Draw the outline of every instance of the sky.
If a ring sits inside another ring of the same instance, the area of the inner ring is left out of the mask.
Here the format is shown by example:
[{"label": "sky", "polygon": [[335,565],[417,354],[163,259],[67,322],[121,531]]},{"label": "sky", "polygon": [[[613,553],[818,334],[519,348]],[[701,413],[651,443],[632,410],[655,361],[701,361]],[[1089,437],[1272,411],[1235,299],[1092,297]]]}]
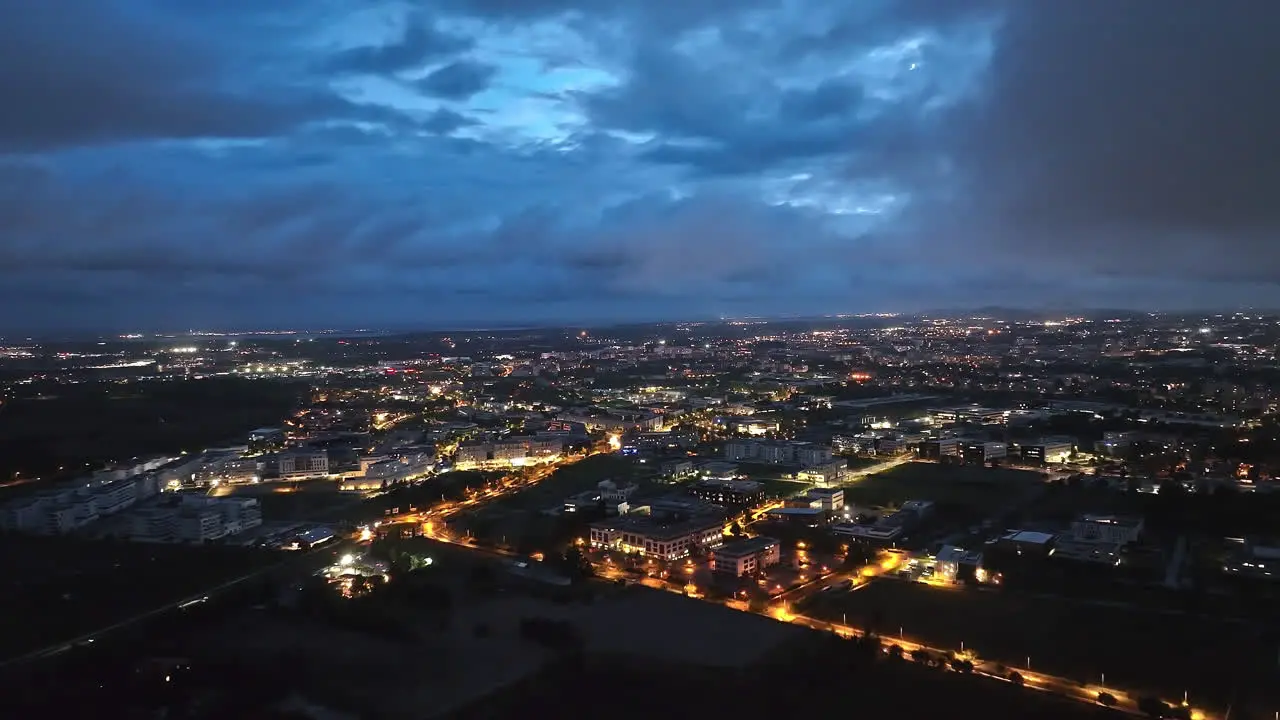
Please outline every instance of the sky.
[{"label": "sky", "polygon": [[240,0],[0,0],[0,328],[148,330],[609,322],[979,308],[1280,308],[1280,53],[1275,46],[1280,4],[1247,0],[678,0],[310,0],[305,3]]}]

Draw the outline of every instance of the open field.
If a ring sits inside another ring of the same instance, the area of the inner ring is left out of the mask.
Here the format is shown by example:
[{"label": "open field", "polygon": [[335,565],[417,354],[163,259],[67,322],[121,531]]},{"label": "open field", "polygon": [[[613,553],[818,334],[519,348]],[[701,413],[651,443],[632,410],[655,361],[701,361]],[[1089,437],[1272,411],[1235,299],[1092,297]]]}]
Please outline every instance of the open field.
[{"label": "open field", "polygon": [[1224,707],[1234,687],[1251,673],[1276,666],[1276,646],[1262,627],[1133,607],[1079,603],[1057,598],[1016,595],[1007,592],[931,586],[894,580],[880,580],[860,590],[827,598],[809,613],[822,619],[841,621],[843,614],[851,626],[869,626],[888,638],[897,635],[901,627],[905,638],[942,648],[974,650],[980,657],[1015,667],[1025,665],[1029,656],[1033,669],[1083,682],[1098,683],[1102,674],[1117,687],[1158,692],[1167,697],[1180,697],[1187,690],[1193,699]]},{"label": "open field", "polygon": [[225,377],[195,380],[138,382],[123,384],[90,382],[57,386],[38,396],[14,398],[0,415],[0,479],[9,480],[16,471],[26,477],[59,475],[59,467],[71,475],[110,461],[125,461],[136,456],[194,451],[211,446],[243,443],[252,428],[278,424],[308,391],[306,383],[259,381]]},{"label": "open field", "polygon": [[[541,672],[471,705],[455,716],[460,720],[476,720],[505,717],[563,717],[566,697],[572,697],[583,707],[609,707],[608,716],[622,720],[661,717],[718,717],[742,719],[832,716],[834,709],[845,707],[864,717],[925,718],[969,713],[990,720],[1012,719],[1067,720],[1116,717],[1110,711],[1015,687],[1001,681],[925,669],[912,662],[855,663],[849,645],[815,634],[780,646],[769,658],[733,672],[716,672],[672,658],[660,661],[613,655],[587,657],[579,661],[548,664]],[[629,694],[625,702],[617,702],[617,678],[644,691]],[[812,688],[839,688],[832,692],[812,692]]]},{"label": "open field", "polygon": [[281,560],[279,553],[244,548],[148,544],[56,538],[7,537],[4,541],[7,577],[0,585],[0,605],[6,609],[0,621],[0,656],[9,657],[88,632],[181,599],[210,586],[230,580]]},{"label": "open field", "polygon": [[258,499],[265,520],[298,521],[312,520],[316,521],[337,519],[344,509],[349,509],[359,502],[359,495],[352,493],[340,493],[336,482],[328,480],[309,480],[295,483],[273,482],[259,484],[228,486],[219,496],[232,496],[253,497]]},{"label": "open field", "polygon": [[770,498],[784,498],[792,496],[805,491],[813,486],[812,484],[788,480],[776,479],[763,479],[753,478],[756,482],[760,482],[764,487],[766,495]]},{"label": "open field", "polygon": [[624,485],[636,476],[633,461],[629,458],[612,454],[592,455],[577,462],[558,468],[548,477],[532,487],[502,498],[487,506],[501,511],[524,510],[538,511],[558,504],[566,497],[575,493],[595,488],[599,482],[610,478]]},{"label": "open field", "polygon": [[845,502],[861,507],[896,507],[909,500],[929,500],[941,506],[952,505],[975,511],[1002,507],[1029,492],[1039,491],[1041,476],[1037,473],[1027,471],[918,462],[912,462],[854,480],[845,485]]},{"label": "open field", "polygon": [[1142,514],[1141,499],[1128,494],[1086,485],[1072,486],[1049,484],[1043,494],[1021,510],[1020,515],[1028,522],[1046,523],[1052,526],[1062,527],[1081,514]]}]

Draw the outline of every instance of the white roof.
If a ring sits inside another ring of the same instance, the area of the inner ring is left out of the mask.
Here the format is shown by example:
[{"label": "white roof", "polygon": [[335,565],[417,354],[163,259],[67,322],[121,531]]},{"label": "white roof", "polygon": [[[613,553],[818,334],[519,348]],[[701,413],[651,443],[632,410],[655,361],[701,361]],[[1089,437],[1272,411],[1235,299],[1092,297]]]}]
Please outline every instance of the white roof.
[{"label": "white roof", "polygon": [[1045,544],[1053,540],[1054,534],[1032,531],[1018,531],[1005,536],[1004,539],[1015,542],[1035,544]]}]

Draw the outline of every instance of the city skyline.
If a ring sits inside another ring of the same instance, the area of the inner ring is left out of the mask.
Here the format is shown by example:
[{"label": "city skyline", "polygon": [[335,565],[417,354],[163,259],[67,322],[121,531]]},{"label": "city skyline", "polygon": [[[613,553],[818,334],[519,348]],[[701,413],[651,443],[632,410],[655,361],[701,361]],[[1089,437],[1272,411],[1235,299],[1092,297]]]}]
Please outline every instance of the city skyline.
[{"label": "city skyline", "polygon": [[632,3],[573,0],[318,3],[299,11],[241,2],[169,4],[148,0],[77,1],[54,8],[0,0],[14,21],[0,28],[0,89],[14,110],[0,120],[0,319],[0,329],[150,331],[197,327],[421,327],[629,322],[1011,307],[1044,308],[1124,307],[1139,310],[1280,306],[1280,212],[1266,190],[1280,185],[1279,104],[1264,92],[1280,80],[1280,68],[1266,61],[1273,8],[1246,2],[1133,4],[1122,12],[1102,4],[965,1]]}]

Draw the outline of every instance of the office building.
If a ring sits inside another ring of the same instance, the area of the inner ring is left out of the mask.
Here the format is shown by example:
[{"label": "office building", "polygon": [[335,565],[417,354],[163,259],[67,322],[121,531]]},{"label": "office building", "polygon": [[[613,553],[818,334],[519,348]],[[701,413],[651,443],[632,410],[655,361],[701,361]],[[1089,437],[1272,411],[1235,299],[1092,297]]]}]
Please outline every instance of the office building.
[{"label": "office building", "polygon": [[687,557],[692,549],[705,550],[716,547],[723,543],[723,524],[718,518],[697,518],[667,522],[651,517],[627,515],[591,523],[590,529],[590,543],[592,548],[617,550],[670,561]]},{"label": "office building", "polygon": [[329,459],[327,454],[324,450],[310,449],[300,449],[281,453],[278,458],[280,477],[284,479],[298,479],[320,477],[326,477],[329,473]]},{"label": "office building", "polygon": [[756,537],[727,543],[712,551],[710,559],[711,570],[716,573],[737,577],[752,575],[780,562],[780,545],[777,540],[765,537]]},{"label": "office building", "polygon": [[974,464],[982,464],[1006,458],[1008,454],[1008,447],[1004,442],[981,441],[970,440],[961,442],[961,457],[965,463]]},{"label": "office building", "polygon": [[802,469],[796,475],[797,480],[814,484],[820,487],[833,486],[838,485],[846,479],[848,472],[848,466],[845,460],[841,459],[830,462],[816,465]]},{"label": "office building", "polygon": [[1074,438],[1062,437],[1049,437],[1033,442],[1021,444],[1019,448],[1022,461],[1035,464],[1058,464],[1066,462],[1076,449],[1076,443]]}]

